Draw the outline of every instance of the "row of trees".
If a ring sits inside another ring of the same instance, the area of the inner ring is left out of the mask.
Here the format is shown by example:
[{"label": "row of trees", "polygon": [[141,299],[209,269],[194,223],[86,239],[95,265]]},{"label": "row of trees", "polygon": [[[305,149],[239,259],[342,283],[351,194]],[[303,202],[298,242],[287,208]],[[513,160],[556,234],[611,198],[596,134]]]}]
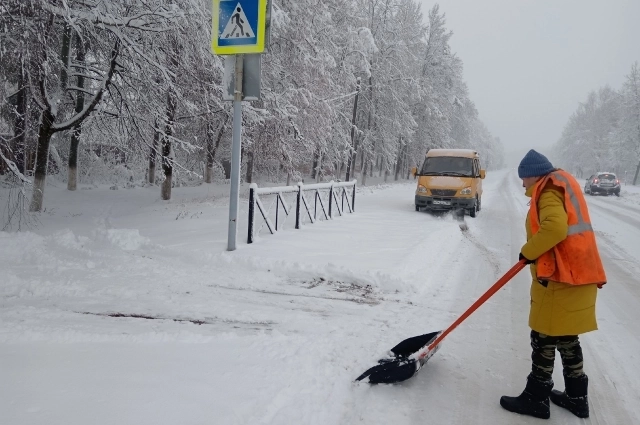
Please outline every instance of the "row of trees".
[{"label": "row of trees", "polygon": [[580,177],[588,177],[597,171],[608,171],[616,173],[619,177],[629,179],[635,186],[638,182],[640,171],[640,69],[637,62],[632,67],[621,89],[615,90],[606,86],[590,93],[585,102],[580,104],[577,110],[570,118],[555,148],[556,154],[565,167]]},{"label": "row of trees", "polygon": [[[211,0],[124,0],[111,3],[97,0],[4,0],[0,6],[0,171],[9,171],[15,184],[33,187],[29,210],[41,211],[47,174],[54,173],[73,191],[79,182],[158,182],[163,199],[170,199],[172,186],[188,182],[208,182],[225,177],[231,136],[231,104],[222,101],[223,60],[210,53]],[[480,151],[488,168],[502,166],[502,145],[481,122],[462,77],[462,61],[451,52],[445,18],[436,4],[424,18],[417,0],[278,0],[273,3],[270,49],[262,58],[262,100],[245,105],[242,154],[244,179],[338,179],[359,177],[364,182],[372,173],[406,179],[410,168],[420,163],[427,149],[435,147],[469,147]]]}]

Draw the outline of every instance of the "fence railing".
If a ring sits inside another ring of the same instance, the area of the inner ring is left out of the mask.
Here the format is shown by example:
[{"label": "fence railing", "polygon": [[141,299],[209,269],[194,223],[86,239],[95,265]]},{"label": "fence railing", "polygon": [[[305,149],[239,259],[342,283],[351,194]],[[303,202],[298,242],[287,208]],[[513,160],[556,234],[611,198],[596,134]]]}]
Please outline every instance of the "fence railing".
[{"label": "fence railing", "polygon": [[[347,212],[351,213],[355,211],[356,180],[348,182],[332,182],[306,185],[299,183],[294,186],[270,187],[260,188],[254,183],[250,185],[249,202],[248,243],[252,243],[265,225],[272,234],[282,229],[291,213],[294,205],[287,202],[286,194],[290,194],[290,202],[295,195],[295,228],[299,230],[305,219],[310,223],[333,219],[335,214],[341,216]],[[261,196],[265,197],[269,195],[275,195],[267,209],[262,201]],[[256,207],[263,220],[262,226],[256,230]],[[308,201],[306,193],[313,193],[313,203]],[[275,213],[271,211],[275,205]],[[275,222],[271,219],[275,214]],[[346,192],[351,187],[351,193]]]}]

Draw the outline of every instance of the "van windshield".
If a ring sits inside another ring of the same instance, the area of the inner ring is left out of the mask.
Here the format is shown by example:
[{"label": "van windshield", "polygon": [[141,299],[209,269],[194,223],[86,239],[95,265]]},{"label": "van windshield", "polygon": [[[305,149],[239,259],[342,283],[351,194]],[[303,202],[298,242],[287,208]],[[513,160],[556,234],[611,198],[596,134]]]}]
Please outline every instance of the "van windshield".
[{"label": "van windshield", "polygon": [[471,158],[457,157],[429,157],[426,158],[421,170],[421,175],[435,175],[456,176],[473,177],[473,161]]}]

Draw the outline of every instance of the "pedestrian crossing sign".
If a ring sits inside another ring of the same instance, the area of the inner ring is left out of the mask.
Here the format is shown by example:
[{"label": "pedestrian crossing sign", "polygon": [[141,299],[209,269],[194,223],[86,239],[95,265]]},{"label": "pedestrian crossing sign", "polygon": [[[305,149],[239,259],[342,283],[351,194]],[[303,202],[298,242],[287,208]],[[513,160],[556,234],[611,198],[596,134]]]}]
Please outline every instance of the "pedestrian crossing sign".
[{"label": "pedestrian crossing sign", "polygon": [[260,53],[264,51],[265,43],[265,33],[267,5],[267,0],[213,0],[212,50],[215,54],[226,55],[249,53]]}]

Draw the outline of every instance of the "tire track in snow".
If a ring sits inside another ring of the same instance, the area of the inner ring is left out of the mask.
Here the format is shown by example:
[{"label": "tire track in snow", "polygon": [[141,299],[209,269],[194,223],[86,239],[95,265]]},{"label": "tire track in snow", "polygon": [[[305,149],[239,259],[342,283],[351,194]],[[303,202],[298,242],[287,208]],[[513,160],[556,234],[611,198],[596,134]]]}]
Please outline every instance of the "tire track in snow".
[{"label": "tire track in snow", "polygon": [[378,298],[367,297],[355,298],[357,297],[349,298],[335,297],[329,296],[293,293],[271,290],[244,288],[216,285],[208,285],[208,286],[227,290],[238,291],[248,291],[271,295],[286,296],[322,299],[353,302],[353,303],[360,304],[376,305],[380,303],[380,301],[384,300],[383,298],[377,299]]},{"label": "tire track in snow", "polygon": [[[610,215],[628,224],[632,225],[636,228],[640,230],[640,220],[623,213],[616,211],[610,207],[606,207],[598,203],[590,203],[589,207],[594,207],[601,210],[606,212],[607,215]],[[629,208],[631,212],[635,212],[636,214],[640,213],[639,211]],[[617,207],[621,207],[618,204]]]},{"label": "tire track in snow", "polygon": [[601,199],[594,197],[589,197],[590,203],[594,203],[600,205],[604,204],[607,205],[612,206],[615,208],[619,208],[628,211],[637,215],[640,214],[640,207],[634,207],[626,203],[621,202],[620,198],[606,199]]},{"label": "tire track in snow", "polygon": [[471,233],[471,229],[466,231],[463,231],[463,235],[484,257],[490,264],[495,276],[499,276],[501,268],[499,259],[496,258],[495,254],[490,250]]}]

